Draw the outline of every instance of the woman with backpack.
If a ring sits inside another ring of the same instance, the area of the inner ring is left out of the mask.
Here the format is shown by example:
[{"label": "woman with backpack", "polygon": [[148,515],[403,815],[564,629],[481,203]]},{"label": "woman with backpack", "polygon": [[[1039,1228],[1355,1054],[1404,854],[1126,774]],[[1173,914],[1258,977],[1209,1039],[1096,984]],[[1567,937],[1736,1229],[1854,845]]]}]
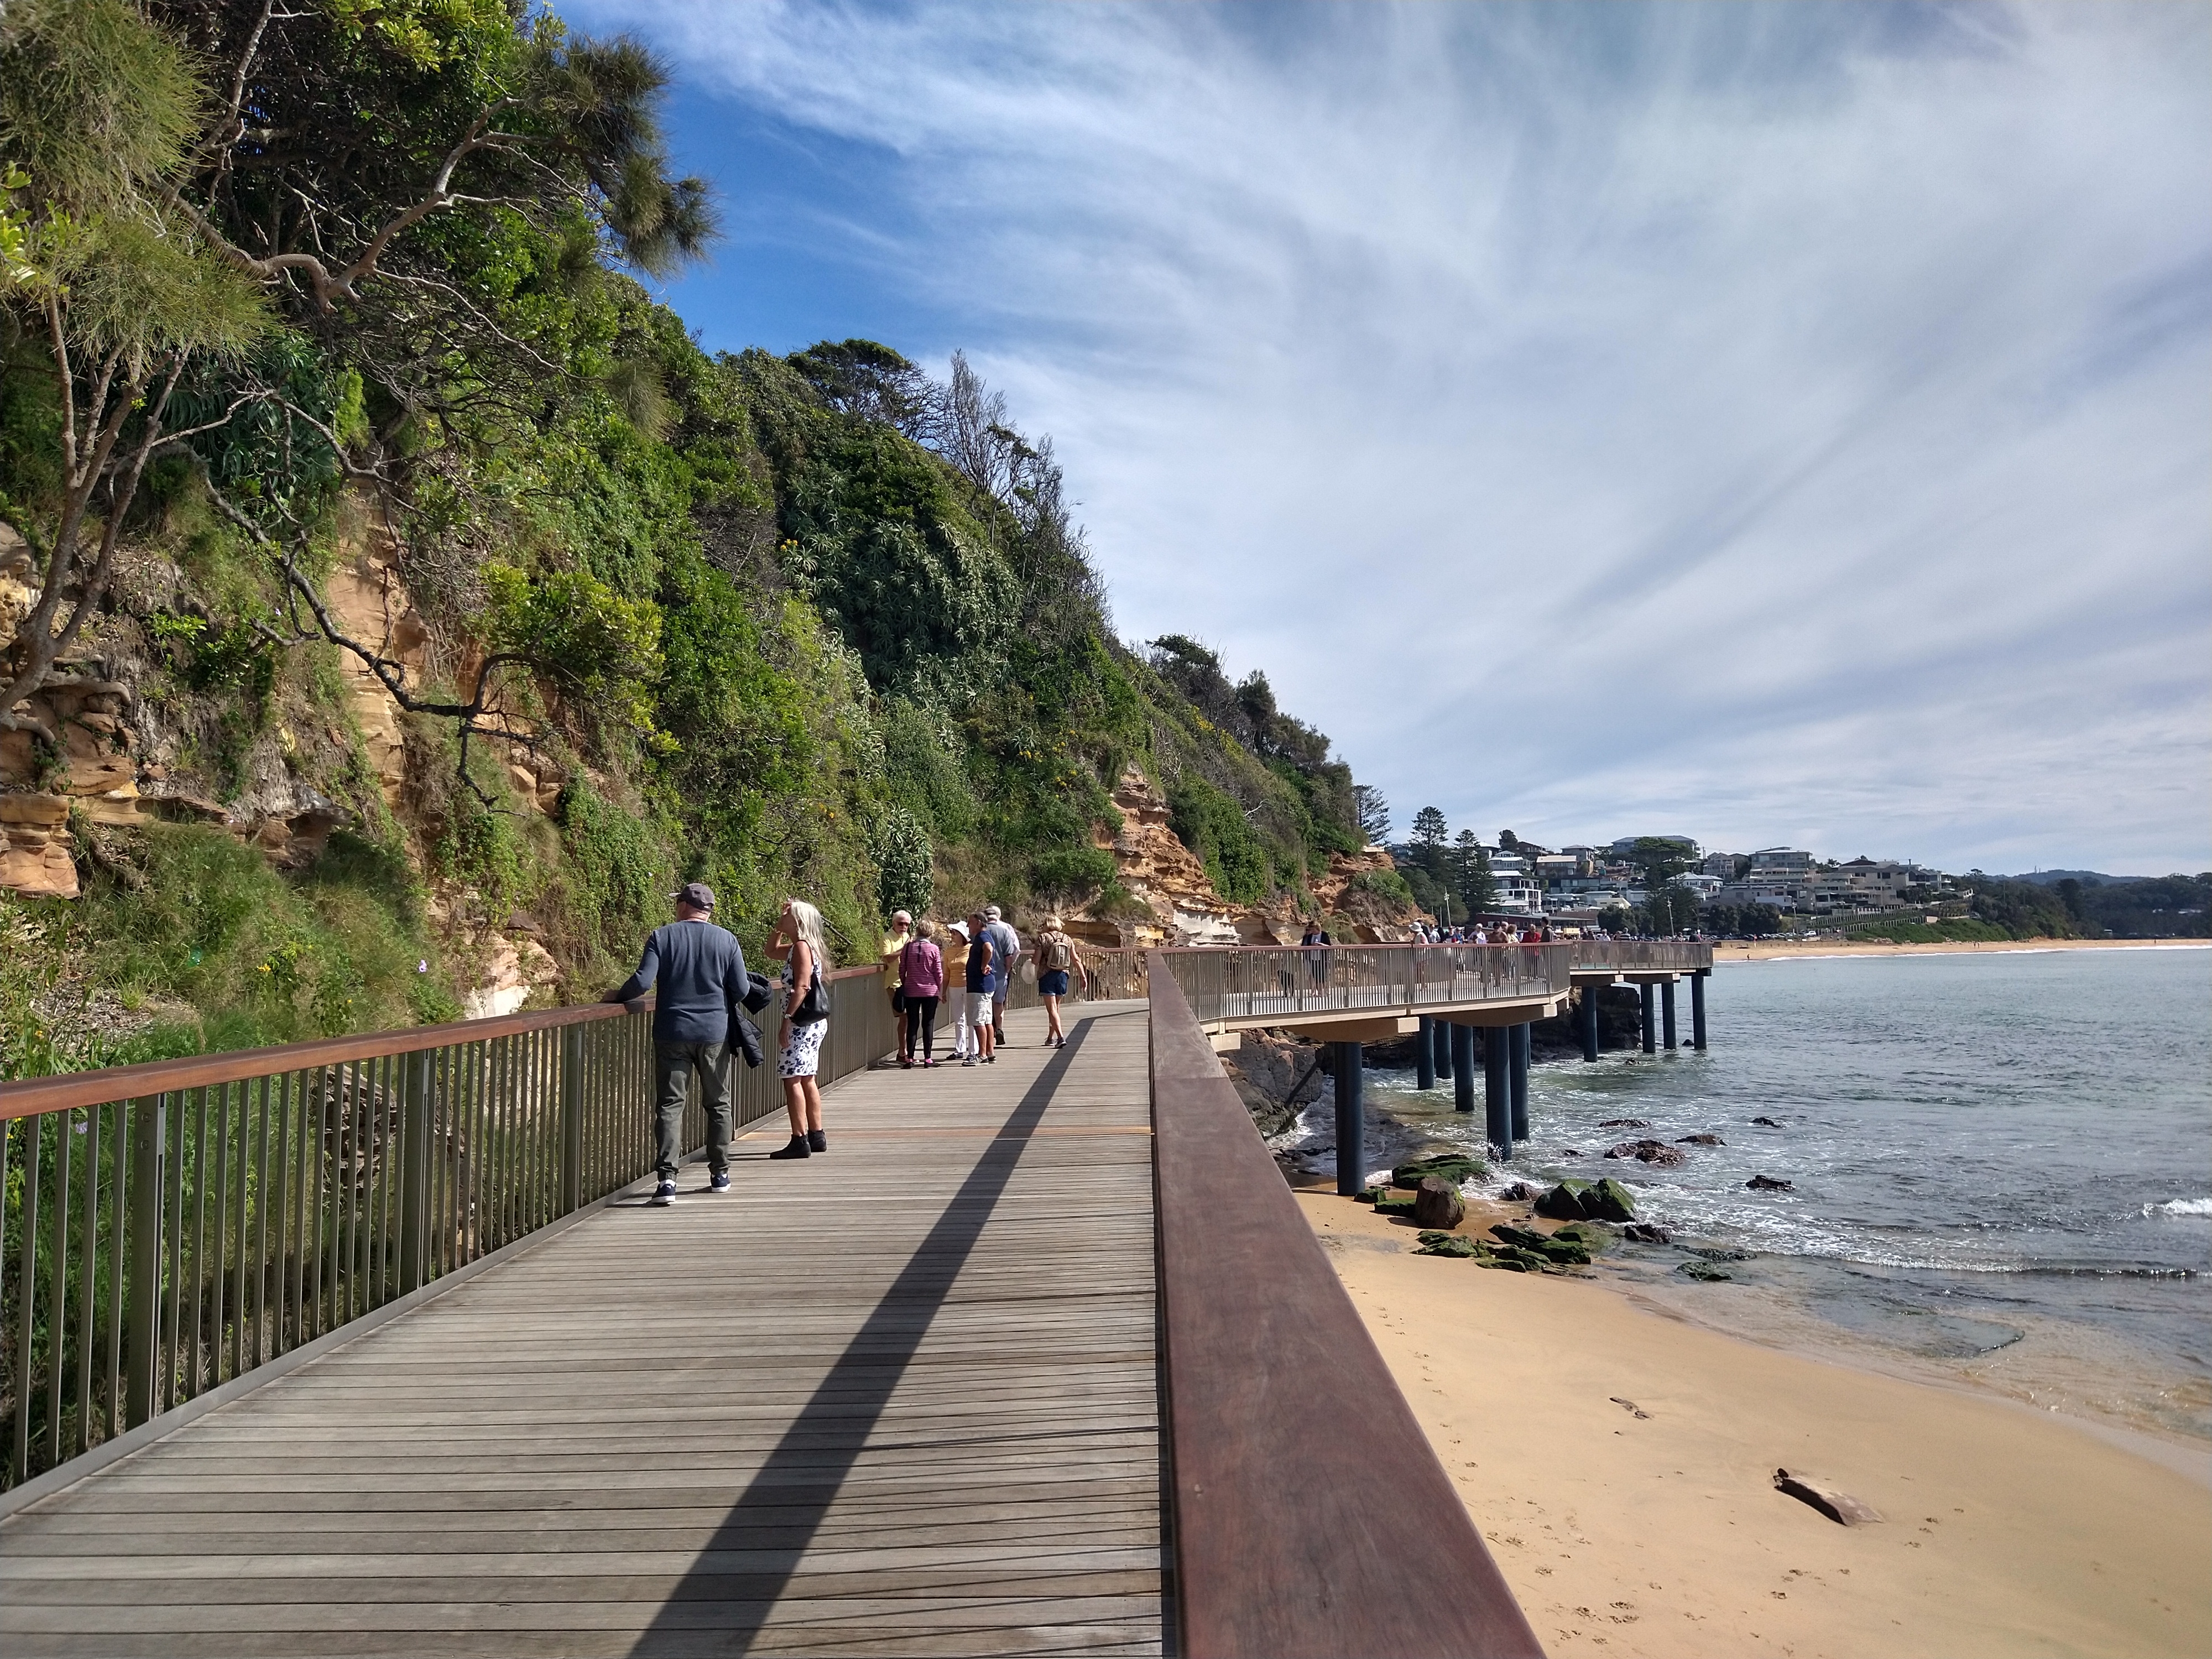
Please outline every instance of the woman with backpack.
[{"label": "woman with backpack", "polygon": [[784,1149],[769,1154],[774,1159],[804,1158],[826,1151],[817,1074],[830,1012],[828,975],[832,966],[823,942],[823,920],[817,908],[793,897],[787,901],[767,944],[768,957],[782,962],[784,994],[778,1067],[792,1127],[792,1139]]},{"label": "woman with backpack", "polygon": [[905,1017],[900,1064],[908,1069],[916,1064],[915,1051],[917,1030],[921,1037],[923,1067],[933,1067],[933,1024],[945,983],[945,967],[942,954],[935,940],[937,927],[933,921],[924,919],[916,925],[916,935],[903,946],[897,963]]},{"label": "woman with backpack", "polygon": [[1056,1048],[1065,1043],[1059,1008],[1060,1000],[1068,992],[1071,972],[1083,976],[1087,992],[1088,976],[1074,942],[1065,932],[1060,916],[1048,916],[1044,932],[1038,941],[1038,992],[1048,1017],[1048,1046]]}]

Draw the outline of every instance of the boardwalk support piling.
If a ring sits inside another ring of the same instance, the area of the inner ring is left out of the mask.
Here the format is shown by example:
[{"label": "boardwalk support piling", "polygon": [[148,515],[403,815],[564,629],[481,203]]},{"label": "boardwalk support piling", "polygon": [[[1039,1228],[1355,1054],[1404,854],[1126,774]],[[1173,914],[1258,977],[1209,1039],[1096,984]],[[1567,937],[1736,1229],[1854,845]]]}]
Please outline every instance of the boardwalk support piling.
[{"label": "boardwalk support piling", "polygon": [[1330,1044],[1335,1102],[1337,1188],[1340,1194],[1357,1197],[1366,1187],[1364,1144],[1363,1045],[1358,1042],[1338,1042]]},{"label": "boardwalk support piling", "polygon": [[1457,1050],[1451,1035],[1453,1028],[1440,1022],[1432,1049],[1432,1056],[1437,1077],[1441,1080],[1452,1080],[1455,1076]]},{"label": "boardwalk support piling", "polygon": [[1491,1027],[1483,1033],[1485,1080],[1486,1137],[1504,1159],[1511,1159],[1514,1139],[1509,1079],[1510,1066],[1508,1028]]},{"label": "boardwalk support piling", "polygon": [[1471,1027],[1454,1024],[1443,1026],[1454,1064],[1455,1110],[1471,1114],[1474,1109],[1474,1032]]},{"label": "boardwalk support piling", "polygon": [[1679,1047],[1676,1008],[1675,983],[1670,979],[1661,988],[1663,1023],[1663,1041],[1666,1049],[1674,1050]]},{"label": "boardwalk support piling", "polygon": [[1528,1089],[1532,1025],[1525,1022],[1510,1027],[1510,1101],[1513,1138],[1522,1142],[1529,1138]]},{"label": "boardwalk support piling", "polygon": [[1420,1018],[1416,1040],[1417,1086],[1423,1091],[1431,1090],[1437,1085],[1437,1072],[1434,1048],[1437,1035],[1437,1022],[1431,1017],[1424,1016]]},{"label": "boardwalk support piling", "polygon": [[1702,973],[1693,974],[1690,980],[1692,1012],[1692,1048],[1703,1052],[1707,1047],[1707,1037],[1705,988],[1705,975]]},{"label": "boardwalk support piling", "polygon": [[1649,1054],[1656,1053],[1655,1007],[1656,997],[1656,987],[1647,981],[1639,987],[1641,1003],[1641,1043],[1643,1053]]},{"label": "boardwalk support piling", "polygon": [[1600,1057],[1598,994],[1600,988],[1587,984],[1581,990],[1580,1022],[1583,1058],[1586,1062],[1595,1062]]}]

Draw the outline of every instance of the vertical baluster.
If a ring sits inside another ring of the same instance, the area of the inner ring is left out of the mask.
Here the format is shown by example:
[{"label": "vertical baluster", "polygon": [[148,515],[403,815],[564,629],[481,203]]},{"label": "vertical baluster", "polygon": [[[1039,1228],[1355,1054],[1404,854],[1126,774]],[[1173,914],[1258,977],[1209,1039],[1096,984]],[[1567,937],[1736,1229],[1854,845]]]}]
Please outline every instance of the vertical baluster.
[{"label": "vertical baluster", "polygon": [[[9,1185],[9,1177],[19,1121],[0,1119],[0,1241],[6,1239]],[[5,1250],[0,1250],[0,1353],[13,1353],[13,1329],[4,1318],[11,1264],[5,1258]],[[14,1484],[21,1476],[9,1464],[6,1470],[0,1470],[0,1486]],[[17,1322],[27,1326],[30,1312],[27,1304],[18,1307]],[[15,1391],[19,1396],[26,1391],[20,1385]],[[19,1276],[18,1284],[27,1285],[29,1281]],[[18,1369],[15,1374],[19,1379],[26,1374]],[[31,1120],[20,1120],[27,1128]],[[19,1292],[19,1304],[25,1300]]]},{"label": "vertical baluster", "polygon": [[514,1037],[501,1038],[495,1048],[496,1076],[495,1096],[499,1103],[502,1128],[499,1188],[501,1195],[499,1244],[503,1246],[519,1236],[515,1220],[518,1139],[518,1118],[514,1092]]},{"label": "vertical baluster", "polygon": [[85,1189],[81,1225],[74,1442],[76,1454],[92,1444],[93,1382],[100,1330],[97,1294],[100,1259],[100,1178],[103,1137],[103,1106],[87,1106],[84,1156]]},{"label": "vertical baluster", "polygon": [[250,1367],[258,1367],[268,1357],[268,1312],[271,1165],[270,1143],[271,1109],[270,1078],[263,1076],[257,1087],[249,1082],[246,1089],[258,1096],[252,1171],[253,1252],[252,1259],[253,1322],[250,1334]]},{"label": "vertical baluster", "polygon": [[106,1402],[106,1416],[102,1439],[111,1438],[123,1431],[122,1347],[125,1275],[124,1254],[129,1191],[128,1172],[131,1109],[129,1102],[116,1102],[109,1107],[109,1195],[108,1217],[110,1261],[107,1295]]},{"label": "vertical baluster", "polygon": [[[292,1196],[290,1170],[292,1151],[285,1079],[280,1075],[261,1079],[262,1113],[264,1127],[274,1118],[275,1153],[268,1154],[269,1129],[264,1128],[264,1162],[261,1180],[263,1219],[259,1229],[264,1251],[260,1269],[259,1293],[264,1307],[257,1325],[257,1365],[285,1351],[288,1224]],[[273,1293],[274,1309],[267,1308]]]},{"label": "vertical baluster", "polygon": [[336,1163],[333,1176],[337,1197],[333,1219],[334,1238],[331,1322],[333,1327],[350,1321],[363,1306],[358,1299],[361,1286],[360,1231],[362,1217],[362,1176],[365,1165],[363,1113],[374,1062],[356,1060],[333,1069],[331,1074],[337,1127]]},{"label": "vertical baluster", "polygon": [[[188,1311],[182,1274],[185,1205],[182,1198],[183,1158],[179,1158],[179,1279],[176,1307],[172,1310],[173,1345],[189,1358],[170,1402],[174,1405],[200,1392],[203,1361],[203,1289],[207,1279],[207,1216],[209,1133],[208,1089],[204,1085],[196,1091],[190,1254],[191,1262]],[[189,1316],[189,1328],[179,1333],[177,1322]],[[220,1266],[216,1267],[218,1296],[220,1286]],[[222,1153],[217,1148],[218,1168]]]},{"label": "vertical baluster", "polygon": [[12,1467],[14,1481],[20,1482],[30,1476],[30,1407],[34,1361],[35,1304],[39,1274],[37,1249],[40,1220],[41,1154],[46,1120],[60,1115],[46,1114],[24,1118],[20,1254],[16,1276],[19,1324],[15,1335],[15,1407]]},{"label": "vertical baluster", "polygon": [[[301,1073],[302,1132],[313,1172],[307,1188],[308,1209],[306,1233],[312,1244],[303,1249],[302,1340],[318,1337],[327,1328],[324,1300],[325,1212],[330,1189],[328,1162],[327,1067]],[[312,1133],[307,1129],[312,1113]]]},{"label": "vertical baluster", "polygon": [[52,1235],[52,1293],[49,1303],[49,1338],[46,1460],[49,1468],[61,1456],[64,1371],[68,1297],[67,1275],[70,1204],[70,1178],[75,1114],[73,1109],[54,1115],[58,1121],[55,1151],[54,1215]]},{"label": "vertical baluster", "polygon": [[[184,1214],[185,1091],[164,1096],[163,1113],[168,1113],[168,1128],[173,1128],[168,1155],[168,1282],[161,1289],[161,1317],[168,1328],[168,1357],[161,1366],[161,1384],[155,1396],[155,1411],[167,1411],[191,1389],[191,1376],[184,1370],[184,1277],[186,1260],[191,1255],[191,1274],[199,1274],[199,1234],[193,1232]],[[207,1134],[194,1134],[191,1146],[206,1152]],[[206,1115],[207,1088],[200,1088],[201,1115]],[[192,1363],[199,1363],[199,1343],[192,1337]],[[199,1197],[199,1176],[192,1176],[192,1197]]]}]

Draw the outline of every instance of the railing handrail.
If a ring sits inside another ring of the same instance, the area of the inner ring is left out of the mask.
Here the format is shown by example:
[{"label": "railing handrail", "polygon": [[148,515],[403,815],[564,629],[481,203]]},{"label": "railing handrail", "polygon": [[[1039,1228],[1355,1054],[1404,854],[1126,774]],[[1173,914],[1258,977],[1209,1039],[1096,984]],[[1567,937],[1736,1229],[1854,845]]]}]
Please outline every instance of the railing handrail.
[{"label": "railing handrail", "polygon": [[1173,973],[1162,963],[1149,976],[1150,1056],[1164,1394],[1181,1651],[1206,1659],[1335,1659],[1346,1654],[1408,1652],[1503,1659],[1542,1659],[1542,1649],[1373,1340],[1233,1090]]},{"label": "railing handrail", "polygon": [[[656,999],[650,994],[631,1004],[592,1003],[219,1053],[0,1083],[0,1121],[179,1091],[253,1079],[264,1075],[404,1054],[457,1043],[475,1042],[586,1023],[653,1009]],[[826,978],[836,981],[881,971],[875,964],[833,970]]]}]

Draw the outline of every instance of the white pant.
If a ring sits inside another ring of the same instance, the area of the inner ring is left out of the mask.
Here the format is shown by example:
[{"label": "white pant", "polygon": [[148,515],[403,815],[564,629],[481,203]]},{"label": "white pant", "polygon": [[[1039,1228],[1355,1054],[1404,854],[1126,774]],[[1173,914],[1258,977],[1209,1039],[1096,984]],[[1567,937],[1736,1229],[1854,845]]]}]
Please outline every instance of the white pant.
[{"label": "white pant", "polygon": [[956,1016],[954,1039],[954,1054],[956,1058],[981,1054],[980,1038],[975,1035],[977,1028],[992,1024],[992,1000],[988,993],[974,993],[962,990],[954,993]]}]

